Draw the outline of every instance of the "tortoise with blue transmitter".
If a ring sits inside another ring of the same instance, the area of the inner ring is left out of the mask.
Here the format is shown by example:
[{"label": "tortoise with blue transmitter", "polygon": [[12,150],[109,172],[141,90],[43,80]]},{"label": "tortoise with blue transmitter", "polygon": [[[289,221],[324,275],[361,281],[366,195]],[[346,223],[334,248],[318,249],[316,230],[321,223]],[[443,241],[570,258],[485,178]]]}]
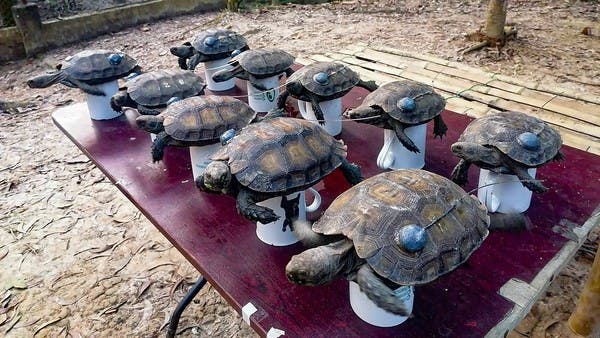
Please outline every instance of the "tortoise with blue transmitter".
[{"label": "tortoise with blue transmitter", "polygon": [[484,205],[447,178],[422,170],[404,169],[379,174],[369,178],[339,195],[312,228],[296,226],[301,241],[312,248],[292,257],[286,268],[286,276],[291,282],[301,285],[322,285],[341,277],[356,282],[363,293],[379,307],[389,312],[403,316],[410,314],[404,302],[395,292],[396,288],[428,283],[457,268],[479,247],[489,233],[490,218]]},{"label": "tortoise with blue transmitter", "polygon": [[474,120],[469,124],[459,138],[457,142],[452,145],[452,152],[461,159],[454,169],[451,176],[452,180],[461,185],[466,184],[469,165],[474,164],[481,168],[501,174],[516,175],[523,185],[528,189],[534,192],[541,193],[548,190],[539,180],[534,180],[528,172],[528,168],[537,168],[553,160],[563,160],[564,156],[560,151],[562,140],[560,134],[545,122],[535,117],[520,112],[508,111],[489,114]]},{"label": "tortoise with blue transmitter", "polygon": [[349,110],[345,115],[350,119],[357,119],[357,122],[369,124],[384,128],[393,130],[404,147],[413,152],[417,153],[421,151],[406,134],[404,130],[409,127],[419,125],[434,120],[434,127],[433,132],[435,137],[441,137],[445,135],[447,128],[442,118],[441,114],[445,106],[445,101],[443,97],[435,92],[431,87],[414,81],[394,81],[382,85],[376,90],[367,95],[359,107]]},{"label": "tortoise with blue transmitter", "polygon": [[170,146],[186,147],[191,146],[200,146],[217,143],[224,132],[231,129],[237,130],[241,129],[255,119],[256,113],[245,103],[232,97],[224,96],[207,95],[190,97],[182,100],[173,99],[165,110],[158,115],[141,115],[136,120],[138,127],[151,133],[158,134],[152,145],[152,158],[154,162],[162,160],[165,147]]},{"label": "tortoise with blue transmitter", "polygon": [[[280,219],[272,209],[256,204],[271,198],[287,195],[304,190],[316,184],[329,174],[339,167],[349,184],[355,184],[363,180],[359,167],[346,160],[347,148],[343,141],[334,138],[317,125],[301,119],[278,117],[271,111],[261,122],[253,123],[244,128],[229,140],[223,140],[226,144],[210,158],[214,161],[207,165],[203,175],[196,180],[197,185],[202,191],[230,195],[236,198],[238,212],[247,219],[267,224]],[[286,211],[286,218],[290,216]]]},{"label": "tortoise with blue transmitter", "polygon": [[320,106],[320,102],[331,100],[343,97],[355,86],[364,88],[370,91],[377,89],[377,85],[372,81],[365,81],[361,80],[358,74],[344,64],[333,62],[316,62],[305,66],[293,73],[288,79],[286,83],[285,90],[280,95],[278,99],[278,108],[284,108],[287,99],[290,95],[299,100],[310,102],[316,117],[320,124],[325,124],[323,112]]},{"label": "tortoise with blue transmitter", "polygon": [[248,49],[247,40],[242,36],[234,31],[223,29],[208,29],[197,34],[191,42],[185,42],[183,45],[170,48],[170,53],[178,57],[178,63],[181,69],[188,70],[194,70],[199,63],[227,58],[240,52]]},{"label": "tortoise with blue transmitter", "polygon": [[98,49],[96,50],[85,50],[75,54],[66,58],[64,63],[57,65],[56,70],[50,73],[37,76],[32,78],[27,81],[28,86],[32,88],[45,88],[57,83],[60,83],[72,88],[78,88],[90,95],[103,96],[107,95],[104,91],[96,86],[102,84],[113,81],[135,72],[141,74],[141,70],[136,60],[122,52]]}]

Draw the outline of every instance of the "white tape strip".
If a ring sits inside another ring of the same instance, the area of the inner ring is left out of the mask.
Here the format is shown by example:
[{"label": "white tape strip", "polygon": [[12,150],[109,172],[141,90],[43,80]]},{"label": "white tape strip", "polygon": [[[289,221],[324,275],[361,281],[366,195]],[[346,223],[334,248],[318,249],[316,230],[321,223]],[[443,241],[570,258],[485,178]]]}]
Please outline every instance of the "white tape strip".
[{"label": "white tape strip", "polygon": [[266,337],[269,338],[276,338],[285,335],[285,331],[278,329],[272,327],[267,333]]},{"label": "white tape strip", "polygon": [[241,312],[242,310],[242,317],[245,322],[249,325],[250,325],[250,316],[256,312],[257,310],[257,308],[250,302],[248,303],[242,307]]}]

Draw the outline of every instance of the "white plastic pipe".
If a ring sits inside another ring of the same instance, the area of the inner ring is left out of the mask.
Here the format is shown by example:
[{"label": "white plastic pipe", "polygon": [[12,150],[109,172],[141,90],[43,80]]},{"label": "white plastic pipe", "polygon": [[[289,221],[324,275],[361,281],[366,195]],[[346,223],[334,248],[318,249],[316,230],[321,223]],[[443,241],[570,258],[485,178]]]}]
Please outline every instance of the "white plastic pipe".
[{"label": "white plastic pipe", "polygon": [[221,146],[220,142],[208,145],[202,146],[193,146],[189,147],[190,154],[190,158],[194,180],[200,176],[202,176],[207,165],[211,162],[210,158]]},{"label": "white plastic pipe", "polygon": [[[349,296],[351,306],[356,315],[364,321],[372,325],[380,327],[392,327],[400,324],[407,320],[409,316],[403,316],[392,313],[382,309],[378,306],[363,293],[356,282],[350,281],[349,284]],[[402,299],[409,312],[412,312],[414,297],[414,288],[411,286],[403,286],[395,290],[397,295],[397,296]]]},{"label": "white plastic pipe", "polygon": [[229,80],[221,82],[217,82],[213,81],[212,76],[215,72],[226,69],[232,69],[233,67],[227,64],[231,58],[227,56],[227,58],[216,60],[204,62],[205,72],[205,81],[208,89],[212,91],[223,91],[231,89],[235,87],[235,83],[236,79],[235,77]]},{"label": "white plastic pipe", "polygon": [[110,104],[110,100],[112,96],[116,94],[118,90],[118,84],[117,80],[113,81],[94,86],[101,90],[105,93],[105,96],[99,96],[88,94],[86,94],[86,100],[88,109],[91,119],[96,120],[105,120],[114,118],[120,116],[123,112],[118,112],[113,110]]},{"label": "white plastic pipe", "polygon": [[[507,213],[520,213],[524,212],[529,208],[532,196],[532,191],[523,186],[516,175],[499,174],[485,169],[480,169],[478,197],[481,202],[484,203],[490,212]],[[536,174],[536,168],[529,168],[528,172],[534,179]]]},{"label": "white plastic pipe", "polygon": [[[323,115],[325,120],[325,124],[320,126],[326,130],[330,135],[335,136],[339,135],[342,130],[342,101],[341,97],[336,99],[320,102],[320,107],[323,112]],[[304,119],[314,123],[319,124],[313,110],[311,102],[309,102],[298,100],[299,112]]]},{"label": "white plastic pipe", "polygon": [[412,152],[405,148],[400,141],[393,130],[384,129],[384,143],[377,158],[377,164],[379,168],[384,169],[420,169],[424,167],[425,163],[426,140],[427,124],[416,125],[405,129],[405,133],[419,149],[419,153]]},{"label": "white plastic pipe", "polygon": [[276,108],[277,108],[277,99],[280,93],[279,82],[279,74],[271,77],[260,79],[256,79],[251,76],[252,81],[262,85],[266,88],[273,88],[265,92],[258,89],[251,84],[251,81],[247,81],[248,105],[256,112],[268,112]]},{"label": "white plastic pipe", "polygon": [[[281,197],[275,197],[258,203],[256,204],[272,209],[280,218],[276,221],[265,224],[257,221],[256,235],[264,243],[275,246],[284,246],[294,244],[299,240],[294,231],[289,226],[284,229],[283,225],[285,220],[285,212],[283,208],[281,208]],[[321,203],[321,198],[319,193],[312,188],[308,189],[314,196],[314,199],[310,206],[306,206],[305,193],[304,191],[291,194],[285,197],[289,200],[299,197],[299,203],[298,207],[299,211],[298,220],[302,221],[306,220],[306,213],[316,211]]]}]

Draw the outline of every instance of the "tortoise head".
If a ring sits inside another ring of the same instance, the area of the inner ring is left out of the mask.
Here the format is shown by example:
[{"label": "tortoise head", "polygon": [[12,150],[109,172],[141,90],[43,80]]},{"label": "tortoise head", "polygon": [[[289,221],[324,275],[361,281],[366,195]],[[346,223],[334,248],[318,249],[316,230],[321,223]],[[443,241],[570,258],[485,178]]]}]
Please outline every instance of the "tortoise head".
[{"label": "tortoise head", "polygon": [[352,109],[343,114],[345,117],[354,120],[358,120],[358,122],[366,123],[371,124],[377,124],[382,121],[385,113],[381,107],[376,105],[370,106],[363,106]]},{"label": "tortoise head", "polygon": [[286,86],[286,90],[293,96],[301,96],[304,90],[303,86],[299,80],[295,80],[297,81],[293,81],[287,82]]},{"label": "tortoise head", "polygon": [[[139,128],[148,132],[157,134],[163,131],[164,129],[163,123],[164,119],[161,115],[141,115],[136,118],[136,123]],[[112,104],[112,98],[111,101]]]},{"label": "tortoise head", "polygon": [[222,161],[213,161],[207,165],[203,174],[200,188],[207,191],[213,192],[217,192],[226,193],[229,189],[232,179],[232,177],[230,169],[226,162]]},{"label": "tortoise head", "polygon": [[[135,107],[135,104],[130,98],[126,91],[127,90],[119,90],[116,94],[111,97],[110,102],[111,108],[116,111],[122,111],[122,108],[125,106],[131,107]],[[134,105],[130,104],[134,103]]]},{"label": "tortoise head", "polygon": [[45,88],[49,86],[59,82],[64,76],[63,71],[59,70],[53,72],[33,77],[27,80],[27,85],[31,88]]},{"label": "tortoise head", "polygon": [[328,264],[331,258],[324,250],[318,250],[322,247],[315,247],[317,248],[310,249],[292,257],[290,261],[286,266],[285,270],[286,276],[290,282],[295,284],[312,286],[325,284],[331,281],[336,276],[332,276],[332,270],[336,270],[338,269]]},{"label": "tortoise head", "polygon": [[498,166],[502,165],[502,163],[499,152],[496,148],[470,142],[457,142],[451,145],[451,151],[457,156],[469,162],[474,162],[485,163],[494,166]]},{"label": "tortoise head", "polygon": [[189,58],[194,55],[195,51],[190,42],[186,42],[180,46],[172,47],[170,49],[171,54],[181,58]]}]

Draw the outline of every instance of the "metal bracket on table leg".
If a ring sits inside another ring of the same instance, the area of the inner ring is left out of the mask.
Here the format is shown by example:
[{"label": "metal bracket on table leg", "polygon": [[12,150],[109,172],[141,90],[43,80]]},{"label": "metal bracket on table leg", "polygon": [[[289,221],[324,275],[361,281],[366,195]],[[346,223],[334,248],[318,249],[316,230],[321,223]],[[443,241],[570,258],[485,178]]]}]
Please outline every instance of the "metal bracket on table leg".
[{"label": "metal bracket on table leg", "polygon": [[169,324],[167,331],[166,337],[171,338],[175,337],[181,314],[202,288],[207,282],[204,277],[200,277],[196,283],[188,292],[180,302],[174,311],[170,319]]}]

